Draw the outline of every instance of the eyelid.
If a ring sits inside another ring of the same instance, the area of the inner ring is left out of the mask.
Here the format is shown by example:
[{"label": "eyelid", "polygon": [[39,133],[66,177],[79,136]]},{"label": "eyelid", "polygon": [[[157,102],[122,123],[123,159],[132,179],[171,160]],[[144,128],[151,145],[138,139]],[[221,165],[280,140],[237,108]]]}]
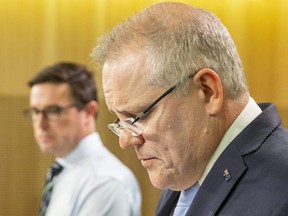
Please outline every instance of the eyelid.
[{"label": "eyelid", "polygon": [[51,107],[47,107],[46,110],[62,110],[63,108],[64,107],[57,106],[53,106]]},{"label": "eyelid", "polygon": [[[139,119],[139,121],[144,121],[148,119],[152,116],[154,112],[156,107],[153,107],[152,109],[147,112],[144,116]],[[137,116],[133,117],[136,118],[136,117]]]},{"label": "eyelid", "polygon": [[50,105],[48,106],[43,109],[39,109],[35,107],[30,107],[31,110],[38,110],[36,111],[46,110],[47,109],[56,107],[57,108],[61,108],[61,106],[57,105]]},{"label": "eyelid", "polygon": [[62,107],[58,105],[52,105],[45,108],[45,109],[58,108],[60,108],[61,110]]},{"label": "eyelid", "polygon": [[119,112],[118,110],[117,115],[115,112],[111,112],[115,115],[116,115],[116,117],[120,120],[126,119],[131,117],[134,118],[138,115],[134,114],[131,113],[126,111],[123,111]]},{"label": "eyelid", "polygon": [[[142,110],[141,108],[141,111],[134,112],[133,110],[133,112],[127,111],[119,111],[115,112],[111,110],[109,111],[113,114],[117,116],[116,117],[120,120],[118,121],[124,120],[128,118],[132,118],[135,119],[144,109]],[[144,120],[150,117],[154,111],[155,109],[155,107],[154,107],[147,113],[145,113],[147,114],[140,119],[140,120]],[[115,122],[117,120],[116,118]]]},{"label": "eyelid", "polygon": [[43,109],[38,109],[34,107],[30,108],[31,111],[36,113],[37,114],[43,112],[47,112],[48,110],[48,112],[52,110],[54,111],[57,110],[58,112],[62,110],[62,107],[61,107],[57,105],[52,105],[50,106],[49,106]]}]

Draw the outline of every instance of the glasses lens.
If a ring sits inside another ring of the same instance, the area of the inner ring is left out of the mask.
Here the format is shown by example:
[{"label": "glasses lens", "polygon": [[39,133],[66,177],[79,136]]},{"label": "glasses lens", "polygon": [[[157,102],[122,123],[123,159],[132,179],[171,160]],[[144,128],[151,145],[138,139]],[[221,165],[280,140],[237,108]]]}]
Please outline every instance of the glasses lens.
[{"label": "glasses lens", "polygon": [[134,120],[133,118],[128,118],[128,119],[115,122],[115,123],[108,124],[108,128],[118,136],[122,135],[121,134],[122,129],[123,130],[129,133],[133,136],[137,136],[143,133],[143,128],[141,124],[137,122],[133,124],[132,124]]},{"label": "glasses lens", "polygon": [[63,111],[64,109],[65,111],[65,107],[56,106],[53,106],[49,107],[42,111],[44,115],[45,114],[46,115],[48,119],[53,121],[58,119]]},{"label": "glasses lens", "polygon": [[119,122],[119,125],[133,136],[137,136],[141,134],[142,134],[143,130],[143,129],[140,123],[136,122],[133,124],[132,124],[134,120],[134,118],[129,118],[125,120]]},{"label": "glasses lens", "polygon": [[23,111],[24,116],[25,116],[28,121],[32,121],[32,110],[31,109],[27,109]]},{"label": "glasses lens", "polygon": [[118,136],[120,136],[120,130],[121,128],[119,124],[117,123],[110,123],[112,124],[108,124],[109,131],[110,130],[113,132]]}]

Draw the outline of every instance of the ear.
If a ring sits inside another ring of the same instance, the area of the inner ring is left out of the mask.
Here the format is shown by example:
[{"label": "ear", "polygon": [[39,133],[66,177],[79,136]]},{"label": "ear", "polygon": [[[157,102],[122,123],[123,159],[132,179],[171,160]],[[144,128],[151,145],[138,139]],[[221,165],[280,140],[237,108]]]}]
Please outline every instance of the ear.
[{"label": "ear", "polygon": [[99,110],[99,106],[97,102],[95,101],[91,101],[87,103],[85,107],[85,110],[87,114],[87,116],[92,116],[94,119],[97,115]]},{"label": "ear", "polygon": [[221,81],[218,75],[212,70],[208,68],[204,68],[197,72],[193,79],[195,83],[196,83],[200,90],[200,95],[205,103],[206,111],[209,115],[213,116],[220,112],[222,106],[223,100],[223,89]]}]

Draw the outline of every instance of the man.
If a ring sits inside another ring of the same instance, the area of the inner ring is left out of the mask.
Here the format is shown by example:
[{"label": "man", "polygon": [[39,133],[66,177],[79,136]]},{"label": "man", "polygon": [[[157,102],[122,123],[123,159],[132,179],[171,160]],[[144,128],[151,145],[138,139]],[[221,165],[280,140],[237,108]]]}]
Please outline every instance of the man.
[{"label": "man", "polygon": [[213,215],[230,216],[256,216],[287,215],[288,209],[288,132],[283,127],[274,104],[256,104],[249,94],[240,59],[233,41],[223,24],[211,13],[185,4],[171,3],[160,3],[142,11],[116,27],[107,35],[101,39],[91,55],[95,61],[102,64],[103,86],[107,107],[119,118],[108,127],[119,136],[119,143],[123,149],[133,146],[139,159],[148,172],[152,184],[157,188],[164,189],[157,207],[156,214],[160,216],[178,215],[209,216]]},{"label": "man", "polygon": [[[58,165],[64,169],[55,177],[51,195],[44,195],[40,215],[55,216],[113,216],[117,215],[128,216],[137,216],[141,215],[140,211],[141,205],[141,196],[138,184],[132,172],[111,153],[104,147],[96,130],[95,119],[99,110],[97,99],[97,93],[92,74],[85,66],[73,63],[63,62],[45,68],[28,83],[31,88],[30,99],[30,108],[25,111],[33,125],[35,138],[42,152],[55,155]],[[45,194],[47,190],[45,186]]]}]

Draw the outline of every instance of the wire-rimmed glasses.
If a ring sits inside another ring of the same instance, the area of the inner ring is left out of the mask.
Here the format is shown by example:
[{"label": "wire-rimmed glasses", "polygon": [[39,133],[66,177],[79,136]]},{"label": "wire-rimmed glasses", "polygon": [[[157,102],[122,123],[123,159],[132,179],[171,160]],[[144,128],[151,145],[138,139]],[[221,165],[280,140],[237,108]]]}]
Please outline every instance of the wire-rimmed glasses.
[{"label": "wire-rimmed glasses", "polygon": [[[120,137],[121,136],[121,132],[122,128],[124,130],[133,136],[138,136],[142,134],[144,129],[143,127],[138,121],[144,117],[153,107],[165,97],[171,93],[181,82],[178,82],[178,83],[174,85],[167,90],[159,97],[147,108],[137,116],[134,118],[131,117],[127,119],[123,120],[117,119],[114,122],[107,125],[109,129],[110,130]],[[188,76],[188,78],[192,78],[195,74]]]},{"label": "wire-rimmed glasses", "polygon": [[121,130],[123,129],[128,132],[133,136],[137,136],[143,133],[143,129],[142,125],[138,122],[133,122],[136,120],[133,118],[127,118],[129,119],[121,120],[121,122],[118,118],[115,122],[108,124],[108,128],[118,136],[122,135],[121,134]]}]

